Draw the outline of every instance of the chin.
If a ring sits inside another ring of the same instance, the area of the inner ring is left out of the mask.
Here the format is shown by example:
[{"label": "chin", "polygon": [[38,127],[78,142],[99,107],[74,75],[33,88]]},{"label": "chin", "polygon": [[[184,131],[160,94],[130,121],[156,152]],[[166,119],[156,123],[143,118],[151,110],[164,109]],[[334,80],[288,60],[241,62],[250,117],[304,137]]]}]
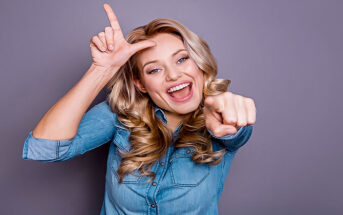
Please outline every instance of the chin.
[{"label": "chin", "polygon": [[190,113],[194,111],[199,107],[200,103],[201,102],[197,102],[197,103],[192,105],[188,105],[185,107],[180,107],[174,110],[179,114],[182,115]]}]

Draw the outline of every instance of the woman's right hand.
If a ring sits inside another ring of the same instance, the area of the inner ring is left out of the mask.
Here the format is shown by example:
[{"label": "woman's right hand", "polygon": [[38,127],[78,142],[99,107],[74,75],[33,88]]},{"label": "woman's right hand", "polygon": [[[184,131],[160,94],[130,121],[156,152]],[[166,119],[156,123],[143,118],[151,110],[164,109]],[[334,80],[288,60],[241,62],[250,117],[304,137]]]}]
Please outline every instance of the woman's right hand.
[{"label": "woman's right hand", "polygon": [[93,36],[90,42],[90,46],[93,63],[96,67],[104,69],[112,68],[119,69],[132,55],[141,50],[156,45],[155,41],[146,40],[133,44],[128,43],[125,39],[116,16],[112,9],[108,4],[103,4],[104,8],[111,26],[107,26],[104,31],[95,36]]}]

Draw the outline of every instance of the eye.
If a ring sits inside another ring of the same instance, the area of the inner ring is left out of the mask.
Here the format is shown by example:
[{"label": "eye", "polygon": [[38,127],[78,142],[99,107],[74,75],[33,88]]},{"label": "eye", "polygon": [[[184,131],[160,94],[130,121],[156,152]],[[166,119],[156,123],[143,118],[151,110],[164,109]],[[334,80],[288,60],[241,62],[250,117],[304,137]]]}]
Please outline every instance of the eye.
[{"label": "eye", "polygon": [[180,62],[178,61],[182,60],[181,63],[189,58],[188,56],[181,58],[177,61]]},{"label": "eye", "polygon": [[150,71],[148,71],[148,74],[152,74],[158,71],[160,69],[154,69]]}]

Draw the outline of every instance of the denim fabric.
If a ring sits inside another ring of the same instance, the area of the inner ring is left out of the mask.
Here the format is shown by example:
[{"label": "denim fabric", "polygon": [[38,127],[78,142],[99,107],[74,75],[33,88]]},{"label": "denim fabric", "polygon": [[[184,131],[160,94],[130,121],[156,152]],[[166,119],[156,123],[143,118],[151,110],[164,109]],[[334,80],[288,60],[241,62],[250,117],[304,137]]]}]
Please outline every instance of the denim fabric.
[{"label": "denim fabric", "polygon": [[[74,138],[65,140],[50,140],[33,137],[30,130],[24,144],[22,158],[26,160],[37,160],[43,162],[52,162],[65,161],[109,142],[110,146],[108,155],[104,198],[100,214],[104,215],[121,214],[160,214],[165,215],[188,214],[213,215],[218,214],[217,205],[233,158],[239,148],[247,142],[251,135],[253,129],[252,125],[241,127],[236,134],[216,138],[211,131],[214,152],[226,147],[226,152],[222,161],[217,165],[202,164],[198,165],[190,159],[194,151],[192,147],[184,148],[175,148],[172,144],[168,149],[167,153],[154,164],[152,171],[156,173],[156,177],[153,182],[147,183],[148,177],[137,177],[131,174],[124,177],[123,184],[118,184],[119,177],[116,171],[119,166],[121,158],[118,154],[118,150],[125,152],[130,151],[129,130],[117,120],[116,114],[112,112],[106,100],[92,107],[83,117],[80,123],[77,134]],[[158,118],[167,123],[163,110],[155,105],[155,112]],[[181,126],[173,134],[175,139]]]}]

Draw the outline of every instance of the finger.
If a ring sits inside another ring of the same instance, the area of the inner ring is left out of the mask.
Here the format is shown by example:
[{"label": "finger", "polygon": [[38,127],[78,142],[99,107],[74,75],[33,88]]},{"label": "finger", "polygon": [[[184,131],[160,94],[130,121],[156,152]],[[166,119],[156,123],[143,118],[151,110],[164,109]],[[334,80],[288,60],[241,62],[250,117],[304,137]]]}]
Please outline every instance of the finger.
[{"label": "finger", "polygon": [[255,124],[256,120],[256,107],[254,102],[253,99],[249,98],[248,97],[245,101],[245,105],[247,113],[247,122],[249,125],[254,124]]},{"label": "finger", "polygon": [[223,124],[236,126],[237,122],[237,111],[233,101],[229,100],[225,100],[225,110],[222,112]]},{"label": "finger", "polygon": [[130,56],[141,50],[145,49],[146,48],[152,47],[156,45],[156,42],[155,42],[151,40],[143,40],[145,41],[138,42],[130,45],[129,51],[130,55]]},{"label": "finger", "polygon": [[101,41],[105,49],[105,52],[107,48],[107,44],[105,34],[104,32],[100,32],[99,34],[98,32],[98,37]]},{"label": "finger", "polygon": [[211,100],[206,99],[205,101],[205,105],[208,106],[215,111],[221,114],[222,118],[222,123],[227,125],[231,125],[235,126],[237,122],[237,114],[232,95],[227,93],[225,94],[214,97],[210,97],[209,99]]},{"label": "finger", "polygon": [[221,123],[212,116],[210,115],[209,114],[206,118],[206,127],[217,137],[222,137],[228,135],[234,134],[238,131],[237,130],[234,126],[230,125],[226,125]]},{"label": "finger", "polygon": [[221,114],[218,113],[206,106],[203,109],[203,113],[206,118],[209,116],[207,115],[211,115],[210,117],[215,119],[216,120],[221,123],[223,122],[221,115]]},{"label": "finger", "polygon": [[107,44],[106,44],[109,50],[113,50],[114,49],[113,44],[113,28],[111,27],[106,27],[105,30],[105,36]]},{"label": "finger", "polygon": [[225,105],[222,99],[217,99],[213,96],[210,96],[206,98],[205,101],[204,105],[210,109],[219,113],[222,113],[225,107],[223,106]]},{"label": "finger", "polygon": [[235,99],[235,104],[237,115],[237,124],[235,124],[239,127],[246,126],[247,122],[247,115],[245,106],[244,97],[242,96],[236,96]]},{"label": "finger", "polygon": [[122,36],[122,32],[117,18],[113,10],[110,5],[105,3],[104,6],[105,11],[106,13],[111,26],[116,33],[117,31],[121,33]]},{"label": "finger", "polygon": [[93,42],[100,51],[106,51],[106,49],[103,45],[103,44],[98,36],[93,36],[91,41]]},{"label": "finger", "polygon": [[211,107],[214,102],[214,98],[211,96],[209,96],[205,98],[204,102],[204,106],[210,108],[211,108]]}]

